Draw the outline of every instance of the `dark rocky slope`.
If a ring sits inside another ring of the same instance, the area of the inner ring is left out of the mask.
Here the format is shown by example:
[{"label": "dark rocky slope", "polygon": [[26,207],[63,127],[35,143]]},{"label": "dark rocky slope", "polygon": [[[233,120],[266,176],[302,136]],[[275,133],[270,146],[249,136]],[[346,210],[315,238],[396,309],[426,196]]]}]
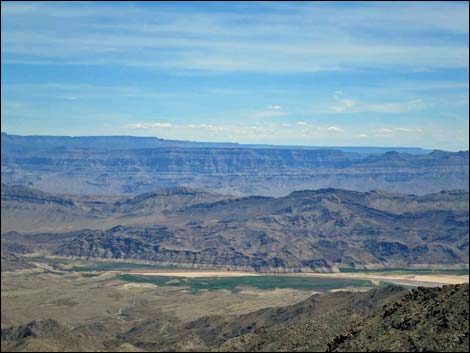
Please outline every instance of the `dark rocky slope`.
[{"label": "dark rocky slope", "polygon": [[[273,321],[279,320],[275,326],[253,330],[224,342],[212,350],[241,351],[347,351],[351,352],[368,351],[410,352],[425,351],[467,351],[469,346],[469,285],[465,284],[438,288],[420,288],[401,293],[397,291],[390,295],[378,295],[382,289],[356,294],[349,293],[331,294],[319,299],[315,311],[308,315],[299,314],[293,322],[284,322],[281,317],[275,317]],[[310,298],[304,305],[312,301]]]},{"label": "dark rocky slope", "polygon": [[337,336],[329,346],[330,351],[420,351],[433,351],[437,352],[452,351],[468,351],[469,345],[469,286],[467,284],[456,286],[445,286],[441,288],[418,288],[406,294],[398,300],[388,304],[344,335]]}]

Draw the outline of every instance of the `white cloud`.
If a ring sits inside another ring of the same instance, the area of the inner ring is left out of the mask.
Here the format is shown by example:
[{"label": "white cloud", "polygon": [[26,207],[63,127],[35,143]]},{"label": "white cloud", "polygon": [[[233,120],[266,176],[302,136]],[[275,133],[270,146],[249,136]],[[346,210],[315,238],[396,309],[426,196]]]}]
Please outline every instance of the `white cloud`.
[{"label": "white cloud", "polygon": [[271,105],[266,108],[269,110],[280,110],[283,108],[279,105]]},{"label": "white cloud", "polygon": [[188,124],[184,125],[177,125],[178,128],[182,128],[199,129],[207,130],[212,131],[221,131],[225,130],[226,127],[222,125],[208,124]]},{"label": "white cloud", "polygon": [[308,125],[309,124],[303,121],[299,121],[295,123],[297,124],[295,125],[302,126]]},{"label": "white cloud", "polygon": [[418,132],[418,133],[422,132],[422,129],[418,128],[407,128],[398,127],[394,128],[394,131],[399,132],[406,132],[404,133],[410,132],[408,133]]},{"label": "white cloud", "polygon": [[131,129],[145,129],[164,128],[168,128],[174,126],[170,123],[163,122],[156,122],[154,123],[136,123],[128,124],[127,127]]},{"label": "white cloud", "polygon": [[332,110],[339,113],[345,112],[349,112],[353,111],[355,106],[356,106],[356,101],[352,99],[343,99],[341,100],[340,100],[338,105],[332,107]]},{"label": "white cloud", "polygon": [[390,136],[406,134],[419,134],[423,132],[424,131],[420,128],[416,128],[396,127],[386,127],[388,128],[383,128],[375,130],[375,136]]},{"label": "white cloud", "polygon": [[365,104],[362,108],[363,111],[383,113],[403,113],[422,109],[428,106],[424,101],[420,99],[402,102],[387,103]]},{"label": "white cloud", "polygon": [[341,133],[345,131],[341,128],[335,126],[331,126],[327,128],[327,131],[331,133]]},{"label": "white cloud", "polygon": [[334,98],[339,102],[335,105],[330,107],[325,111],[320,111],[317,113],[365,113],[369,112],[376,113],[404,113],[412,111],[421,110],[428,107],[430,105],[420,99],[398,102],[385,102],[363,103],[353,99],[338,99],[336,95]]},{"label": "white cloud", "polygon": [[226,129],[227,125],[222,124],[216,125],[218,124],[206,124],[202,123],[198,124],[174,124],[166,122],[143,122],[139,123],[134,123],[128,124],[124,127],[131,129],[138,129],[147,130],[165,128],[170,128],[178,130],[179,129],[192,129],[212,131],[222,131]]}]

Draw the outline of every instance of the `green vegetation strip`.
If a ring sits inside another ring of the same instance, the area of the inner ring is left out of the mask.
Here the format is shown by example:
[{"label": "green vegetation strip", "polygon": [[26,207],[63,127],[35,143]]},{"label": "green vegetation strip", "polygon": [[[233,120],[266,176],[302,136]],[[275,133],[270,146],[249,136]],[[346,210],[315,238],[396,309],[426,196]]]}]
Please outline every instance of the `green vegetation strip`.
[{"label": "green vegetation strip", "polygon": [[239,291],[241,287],[251,287],[264,290],[270,290],[278,288],[285,288],[303,290],[328,291],[350,287],[376,287],[370,280],[348,279],[316,278],[295,277],[285,276],[269,276],[221,277],[195,278],[155,276],[146,276],[138,275],[124,274],[117,278],[128,282],[141,283],[149,283],[161,286],[189,287],[192,292],[197,292],[201,290],[230,290],[234,292]]},{"label": "green vegetation strip", "polygon": [[345,273],[376,273],[399,274],[423,274],[421,275],[428,274],[437,274],[460,275],[469,275],[469,269],[421,269],[399,268],[395,268],[373,269],[364,269],[344,268],[340,268],[340,272]]}]

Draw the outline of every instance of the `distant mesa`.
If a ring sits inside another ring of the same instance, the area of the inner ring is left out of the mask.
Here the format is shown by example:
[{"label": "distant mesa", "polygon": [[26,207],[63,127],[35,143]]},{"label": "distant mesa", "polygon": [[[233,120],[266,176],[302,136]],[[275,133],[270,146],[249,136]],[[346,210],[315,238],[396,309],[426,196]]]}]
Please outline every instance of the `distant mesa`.
[{"label": "distant mesa", "polygon": [[360,191],[381,190],[423,195],[428,193],[457,189],[468,190],[469,178],[469,151],[452,152],[424,150],[417,148],[359,147],[328,147],[249,145],[168,140],[127,136],[75,137],[51,136],[21,136],[2,133],[2,183],[26,185],[43,191],[66,194],[99,195],[146,194],[160,188],[165,189],[184,186],[194,189],[203,189],[223,194],[246,195],[284,196],[294,191],[302,189],[340,188]]}]

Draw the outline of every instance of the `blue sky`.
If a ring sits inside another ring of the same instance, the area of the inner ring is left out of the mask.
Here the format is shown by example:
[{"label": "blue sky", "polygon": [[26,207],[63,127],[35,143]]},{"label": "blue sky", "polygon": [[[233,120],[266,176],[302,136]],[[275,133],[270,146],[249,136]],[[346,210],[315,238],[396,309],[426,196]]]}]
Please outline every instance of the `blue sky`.
[{"label": "blue sky", "polygon": [[452,150],[468,149],[469,129],[469,11],[467,2],[346,2],[235,2],[231,3],[147,2],[6,2],[1,4],[1,113],[2,131],[17,134],[158,136],[172,139],[306,145],[414,146]]}]

